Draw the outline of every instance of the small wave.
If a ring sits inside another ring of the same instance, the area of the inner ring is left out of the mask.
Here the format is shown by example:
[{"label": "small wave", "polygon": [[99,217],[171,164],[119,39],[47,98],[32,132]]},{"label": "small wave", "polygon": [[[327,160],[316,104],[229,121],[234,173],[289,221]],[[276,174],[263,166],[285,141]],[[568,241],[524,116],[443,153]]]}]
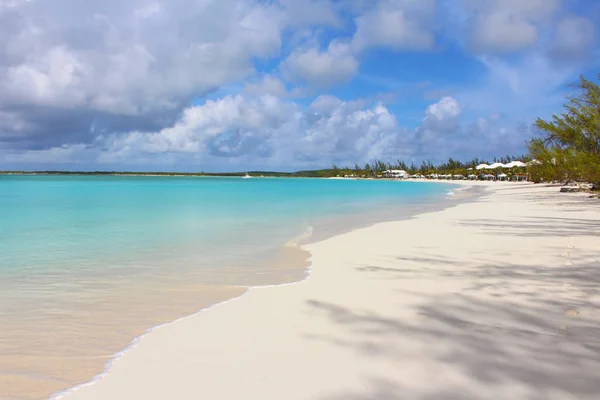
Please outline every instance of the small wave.
[{"label": "small wave", "polygon": [[308,226],[304,232],[298,236],[291,240],[286,243],[285,246],[293,247],[297,247],[301,245],[303,241],[304,241],[308,239],[312,236],[314,229],[312,225]]},{"label": "small wave", "polygon": [[[133,339],[128,346],[114,354],[106,363],[103,371],[90,379],[89,381],[75,385],[69,388],[53,393],[49,400],[60,400],[83,388],[94,385],[107,376],[115,363],[119,361],[125,354],[137,346],[142,339],[154,331],[175,323],[185,319],[191,318],[199,314],[210,310],[216,307],[239,299],[254,287],[237,286],[245,289],[242,293],[237,296],[225,300],[211,305],[205,308],[200,309],[189,315],[178,318],[170,322],[163,323],[149,328],[143,333]],[[308,273],[307,276],[302,282],[308,278]],[[310,268],[308,270],[310,274]]]},{"label": "small wave", "polygon": [[445,194],[448,196],[454,196],[455,194],[456,193],[452,191],[449,191]]}]

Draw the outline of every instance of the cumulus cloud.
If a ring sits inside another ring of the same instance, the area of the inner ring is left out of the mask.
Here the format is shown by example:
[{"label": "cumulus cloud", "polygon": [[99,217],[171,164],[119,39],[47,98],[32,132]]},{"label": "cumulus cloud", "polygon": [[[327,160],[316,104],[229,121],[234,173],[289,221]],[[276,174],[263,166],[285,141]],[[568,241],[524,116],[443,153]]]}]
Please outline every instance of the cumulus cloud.
[{"label": "cumulus cloud", "polygon": [[337,14],[333,3],[329,0],[282,0],[280,1],[290,19],[290,22],[295,25],[306,25],[337,26],[341,24],[340,19]]},{"label": "cumulus cloud", "polygon": [[321,52],[316,48],[312,48],[305,50],[294,51],[282,64],[282,68],[284,72],[290,79],[308,83],[309,85],[317,87],[326,87],[335,85],[346,82],[356,75],[358,71],[359,64],[351,50],[351,45],[336,40],[331,42],[326,50]]},{"label": "cumulus cloud", "polygon": [[[341,1],[333,0],[127,0],[117,2],[62,0],[52,1],[0,0],[0,157],[4,163],[66,162],[81,165],[86,162],[109,166],[129,165],[204,166],[258,165],[269,166],[318,166],[369,161],[375,158],[426,158],[486,151],[486,146],[521,151],[526,130],[514,127],[516,121],[531,121],[531,117],[555,112],[563,99],[560,88],[590,66],[597,33],[591,15],[565,14],[562,0],[455,0],[449,2],[406,0]],[[436,102],[427,107],[417,129],[402,127],[414,119],[414,105],[398,101],[386,107],[371,86],[383,86],[374,64],[404,61],[393,80],[395,92],[418,81],[441,80],[428,90]],[[465,87],[444,77],[419,76],[422,58],[413,56],[391,60],[391,52],[366,52],[376,48],[392,49],[396,55],[410,51],[441,50],[430,56],[451,64],[449,70],[459,71],[464,61],[468,66],[468,80],[478,84]],[[469,62],[445,57],[445,44],[466,38],[484,68],[472,68]],[[360,81],[352,79],[360,72],[359,59],[369,58]],[[451,17],[437,7],[455,8]],[[583,14],[583,9],[569,6],[570,12]],[[449,22],[458,30],[447,36]],[[353,84],[337,92],[335,85]],[[443,95],[439,87],[453,88]],[[344,100],[327,93],[343,94]],[[407,119],[399,122],[394,113]]]},{"label": "cumulus cloud", "polygon": [[432,23],[435,15],[436,1],[432,0],[415,1],[411,0],[383,0],[378,3],[376,7],[356,18],[357,29],[352,43],[357,52],[372,47],[385,47],[397,50],[416,50],[431,49],[435,43]]},{"label": "cumulus cloud", "polygon": [[479,118],[475,123],[462,123],[462,107],[453,97],[445,97],[425,109],[422,123],[414,131],[400,126],[394,114],[383,104],[360,101],[347,102],[330,95],[319,96],[307,107],[269,95],[254,97],[228,96],[196,106],[186,108],[178,120],[170,126],[153,132],[134,131],[121,133],[100,134],[89,144],[78,143],[37,150],[28,150],[7,154],[4,161],[15,163],[66,163],[70,165],[92,165],[102,169],[112,169],[116,165],[151,165],[166,168],[192,168],[233,169],[241,165],[253,165],[264,168],[293,167],[322,167],[334,162],[343,165],[368,162],[375,159],[392,160],[398,159],[415,160],[430,158],[436,162],[457,153],[476,156],[488,155],[491,149],[513,150],[522,147],[523,139],[518,131],[500,126],[502,122],[495,117]]},{"label": "cumulus cloud", "polygon": [[122,114],[139,114],[157,109],[174,108],[187,96],[207,93],[222,84],[244,76],[252,70],[251,57],[265,57],[278,50],[280,45],[281,17],[275,8],[247,1],[210,1],[204,5],[186,0],[173,2],[144,4],[140,1],[113,2],[107,5],[79,7],[71,0],[62,0],[59,5],[50,7],[41,2],[29,2],[11,11],[3,18],[16,18],[16,29],[8,35],[12,39],[0,66],[0,79],[4,102],[10,101],[60,107],[83,107]]},{"label": "cumulus cloud", "polygon": [[256,96],[267,95],[267,94],[282,97],[286,96],[288,93],[284,83],[279,78],[272,75],[265,75],[258,80],[247,84],[244,89],[245,93]]},{"label": "cumulus cloud", "polygon": [[[400,154],[407,154],[410,150],[404,130],[399,128],[394,115],[382,103],[364,104],[357,102],[346,102],[331,96],[319,97],[305,110],[296,104],[268,95],[250,98],[238,95],[225,97],[221,99],[185,109],[181,117],[173,125],[155,132],[141,132],[137,131],[100,135],[89,145],[80,144],[64,145],[42,150],[21,152],[21,161],[34,162],[47,162],[54,161],[75,163],[85,159],[88,163],[104,165],[135,163],[165,163],[166,159],[179,163],[224,165],[242,162],[259,162],[263,165],[325,165],[332,160],[344,163],[367,161],[376,158],[394,157]],[[19,158],[14,156],[11,160],[15,163]]]},{"label": "cumulus cloud", "polygon": [[438,101],[428,106],[425,111],[422,123],[414,132],[414,138],[411,142],[413,147],[412,156],[418,160],[430,158],[434,161],[446,160],[451,157],[456,159],[458,154],[465,158],[491,158],[505,154],[518,154],[524,151],[526,138],[531,137],[526,125],[512,123],[495,114],[480,116],[471,121],[464,121],[462,117],[463,112],[462,107],[458,100],[452,97],[445,97]]},{"label": "cumulus cloud", "polygon": [[541,35],[540,31],[542,27],[550,22],[552,18],[561,8],[562,0],[530,0],[526,1],[518,0],[467,0],[468,11],[474,15],[470,41],[472,48],[476,51],[484,53],[500,53],[509,52],[531,48],[537,44]]},{"label": "cumulus cloud", "polygon": [[594,24],[589,18],[578,16],[570,16],[560,20],[558,24],[553,42],[550,49],[550,53],[553,59],[564,62],[573,61],[580,61],[590,56],[589,52],[596,39],[596,33]]},{"label": "cumulus cloud", "polygon": [[425,153],[430,146],[434,146],[437,150],[447,145],[447,137],[459,131],[459,117],[461,113],[461,108],[457,100],[451,97],[445,97],[437,102],[428,106],[425,111],[423,120],[421,124],[415,131],[415,140],[418,154]]},{"label": "cumulus cloud", "polygon": [[457,100],[451,97],[444,97],[438,102],[428,106],[425,112],[425,117],[422,126],[426,129],[434,130],[440,132],[445,132],[454,130],[457,125],[457,120],[461,113],[461,108]]},{"label": "cumulus cloud", "polygon": [[375,158],[385,158],[403,151],[402,146],[404,138],[399,130],[395,116],[382,104],[376,103],[368,107],[359,108],[357,103],[348,103],[332,97],[319,97],[308,109],[314,113],[313,118],[307,119],[309,123],[299,141],[297,156],[306,159],[328,159],[349,163],[356,161],[371,160]]},{"label": "cumulus cloud", "polygon": [[[26,122],[19,128],[5,128],[16,141],[28,142],[56,138],[56,143],[62,143],[73,135],[80,140],[93,139],[92,125],[115,131],[126,131],[136,124],[139,129],[156,129],[157,123],[169,124],[194,97],[206,95],[224,85],[247,77],[254,71],[253,60],[277,54],[281,45],[281,34],[287,23],[280,6],[253,0],[210,0],[199,2],[189,0],[163,1],[129,0],[115,2],[60,0],[51,4],[44,2],[14,2],[0,12],[0,110]],[[5,118],[0,125],[7,125],[11,121]],[[52,118],[53,125],[43,124]]]}]

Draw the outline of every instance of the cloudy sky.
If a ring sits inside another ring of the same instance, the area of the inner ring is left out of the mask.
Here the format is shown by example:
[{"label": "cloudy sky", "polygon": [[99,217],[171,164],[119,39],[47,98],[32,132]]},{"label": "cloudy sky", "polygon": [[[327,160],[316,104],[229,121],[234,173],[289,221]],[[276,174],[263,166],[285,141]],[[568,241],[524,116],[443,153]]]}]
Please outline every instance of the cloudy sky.
[{"label": "cloudy sky", "polygon": [[85,0],[0,0],[0,169],[151,170],[227,170],[268,169],[286,170],[362,163],[375,159],[412,161],[480,158],[523,153],[533,120],[559,111],[569,85],[582,73],[593,79],[600,70],[600,1],[585,0]]}]

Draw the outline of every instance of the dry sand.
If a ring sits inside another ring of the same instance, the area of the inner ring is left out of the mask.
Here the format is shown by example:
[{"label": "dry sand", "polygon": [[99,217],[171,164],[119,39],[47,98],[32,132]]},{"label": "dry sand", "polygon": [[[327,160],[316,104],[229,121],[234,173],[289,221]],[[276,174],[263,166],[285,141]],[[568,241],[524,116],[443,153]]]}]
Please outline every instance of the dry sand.
[{"label": "dry sand", "polygon": [[64,396],[67,400],[146,399],[376,400],[401,399],[445,400],[472,399],[599,399],[600,391],[600,203],[578,194],[558,194],[558,189],[539,186],[495,184],[483,198],[442,211],[425,214],[406,221],[380,223],[307,246],[312,255],[312,271],[309,279],[293,285],[252,289],[244,296],[153,330],[114,363],[105,376]]}]

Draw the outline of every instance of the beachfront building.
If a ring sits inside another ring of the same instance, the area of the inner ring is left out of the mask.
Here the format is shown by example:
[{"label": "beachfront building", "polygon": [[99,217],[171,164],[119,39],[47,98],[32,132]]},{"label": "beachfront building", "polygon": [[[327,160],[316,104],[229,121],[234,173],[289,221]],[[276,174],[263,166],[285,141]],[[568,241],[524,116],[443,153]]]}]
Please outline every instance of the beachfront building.
[{"label": "beachfront building", "polygon": [[[505,164],[498,162],[490,165],[486,164],[480,164],[475,167],[475,170],[483,172],[490,171],[489,173],[485,173],[480,176],[481,179],[486,180],[508,180],[527,181],[527,174],[519,173],[520,169],[525,168],[531,164],[516,160]],[[478,179],[471,177],[475,175],[469,175],[469,179]],[[509,174],[501,171],[506,170]]]},{"label": "beachfront building", "polygon": [[383,172],[383,176],[387,178],[400,179],[406,179],[410,177],[410,175],[404,170],[387,170]]},{"label": "beachfront building", "polygon": [[515,181],[520,182],[529,180],[528,179],[528,175],[526,174],[515,174],[512,176],[512,180]]}]

